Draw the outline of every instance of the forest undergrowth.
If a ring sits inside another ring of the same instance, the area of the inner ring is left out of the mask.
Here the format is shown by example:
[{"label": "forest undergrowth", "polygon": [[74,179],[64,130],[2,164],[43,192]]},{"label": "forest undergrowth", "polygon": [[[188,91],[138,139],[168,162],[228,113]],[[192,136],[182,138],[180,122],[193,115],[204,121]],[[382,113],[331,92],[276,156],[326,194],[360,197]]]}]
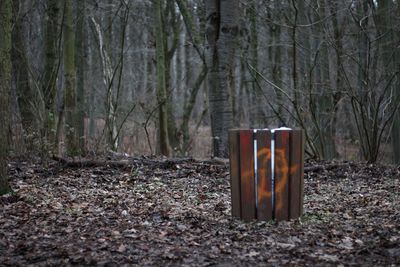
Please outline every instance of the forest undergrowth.
[{"label": "forest undergrowth", "polygon": [[14,160],[10,162],[9,171],[14,194],[0,197],[0,266],[44,266],[87,265],[110,266],[136,265],[143,266],[252,266],[256,265],[363,266],[395,266],[400,264],[400,167],[348,162],[307,162],[305,166],[305,191],[304,214],[301,219],[287,222],[257,222],[245,223],[230,216],[230,200],[229,168],[227,163],[222,161],[185,159],[178,160],[140,157],[119,159],[126,163],[119,166],[98,163],[91,166],[74,166],[54,161],[45,164],[37,160]]}]

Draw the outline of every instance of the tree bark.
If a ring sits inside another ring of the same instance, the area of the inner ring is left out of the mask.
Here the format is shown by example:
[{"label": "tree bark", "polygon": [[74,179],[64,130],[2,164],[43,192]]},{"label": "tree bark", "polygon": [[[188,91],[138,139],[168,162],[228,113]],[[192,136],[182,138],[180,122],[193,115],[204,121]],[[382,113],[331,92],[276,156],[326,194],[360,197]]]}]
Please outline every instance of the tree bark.
[{"label": "tree bark", "polygon": [[12,30],[12,0],[2,0],[0,3],[0,126],[0,195],[2,195],[9,192],[10,190],[7,173],[7,161],[9,149],[9,134],[10,128],[9,115],[9,103],[11,88],[11,76],[12,64],[11,60]]},{"label": "tree bark", "polygon": [[[281,41],[281,31],[280,20],[281,22],[280,15],[281,5],[280,1],[275,1],[274,6],[274,11],[276,12],[274,21],[276,24],[271,26],[271,32],[270,30],[272,40],[270,41],[273,46],[273,61],[271,62],[272,66],[272,82],[280,88],[283,88],[283,80],[282,63],[283,51]],[[277,97],[277,111],[280,118],[284,118],[283,109],[283,95],[281,91],[275,88],[274,89],[275,93]]]},{"label": "tree bark", "polygon": [[261,97],[258,78],[259,78],[258,69],[259,69],[258,64],[258,38],[257,15],[257,4],[254,0],[249,9],[250,23],[250,60],[252,67],[257,71],[251,70],[249,71],[252,72],[251,93],[251,97],[250,116],[250,126],[257,128],[264,128],[268,125],[264,115],[262,102],[260,101]]},{"label": "tree bark", "polygon": [[228,130],[233,126],[233,113],[229,94],[230,90],[229,75],[232,70],[233,60],[235,56],[235,44],[238,33],[238,0],[205,0],[207,25],[206,28],[206,35],[208,44],[207,55],[207,63],[209,70],[208,77],[209,99],[209,103],[211,123],[211,129],[213,144],[213,155],[217,157],[228,157]]},{"label": "tree bark", "polygon": [[392,14],[393,10],[399,14],[400,8],[399,3],[395,11],[393,2],[389,0],[378,0],[378,7],[376,19],[378,34],[382,38],[379,38],[381,56],[382,58],[383,67],[385,74],[384,79],[385,83],[390,83],[393,75],[398,76],[395,80],[394,84],[390,84],[390,90],[394,94],[387,97],[391,98],[391,106],[395,113],[392,124],[391,133],[391,139],[393,155],[393,164],[400,164],[400,113],[397,106],[400,100],[400,52],[398,48],[393,51],[392,48],[393,44],[399,44],[400,39],[399,30],[393,24],[394,20]]},{"label": "tree bark", "polygon": [[[190,148],[190,121],[195,105],[198,93],[199,92],[207,74],[207,67],[204,62],[204,53],[200,50],[201,44],[201,39],[198,33],[200,31],[195,28],[195,24],[192,16],[193,12],[191,8],[188,5],[187,1],[183,0],[176,0],[184,21],[189,38],[198,55],[203,62],[203,65],[195,80],[189,77],[193,77],[191,62],[191,49],[185,45],[183,45],[182,57],[187,61],[181,63],[186,71],[186,82],[187,84],[183,101],[182,123],[180,124],[179,131],[182,136],[181,145],[180,149],[182,154],[187,153]],[[186,42],[185,38],[183,38],[183,42]]]},{"label": "tree bark", "polygon": [[117,112],[117,108],[118,100],[114,95],[113,88],[114,80],[117,69],[113,69],[109,52],[106,45],[107,41],[99,24],[94,17],[90,17],[95,30],[98,43],[98,48],[101,61],[102,75],[103,83],[106,88],[106,97],[105,101],[106,113],[106,122],[104,127],[106,132],[107,143],[111,148],[112,150],[116,150],[118,146],[117,125],[116,126]]},{"label": "tree bark", "polygon": [[370,150],[370,142],[372,127],[370,120],[370,115],[368,111],[369,107],[368,99],[369,79],[368,75],[369,71],[369,64],[370,60],[368,37],[366,30],[368,26],[368,0],[362,0],[359,7],[360,19],[360,26],[358,39],[359,45],[359,51],[358,56],[359,64],[357,85],[358,87],[358,93],[359,103],[360,109],[358,113],[354,112],[355,116],[359,116],[358,122],[359,120],[360,124],[363,124],[358,127],[361,133],[359,133],[361,144],[362,153],[365,159],[371,159]]},{"label": "tree bark", "polygon": [[296,14],[295,17],[296,17],[293,26],[294,42],[299,42],[294,44],[294,54],[298,63],[298,69],[294,69],[293,71],[298,73],[294,79],[294,94],[295,104],[298,105],[300,104],[300,95],[301,89],[306,87],[311,78],[309,74],[311,66],[311,43],[310,36],[312,36],[310,27],[298,27],[300,23],[300,25],[305,25],[310,24],[310,21],[308,13],[310,9],[307,5],[306,1],[297,1],[291,0],[292,4]]},{"label": "tree bark", "polygon": [[43,91],[45,110],[43,131],[44,141],[50,144],[54,144],[56,140],[55,141],[56,111],[56,95],[57,91],[56,86],[56,82],[58,74],[58,51],[59,19],[60,9],[58,0],[47,0],[47,6],[45,20],[46,21],[45,28],[45,61],[42,91]]},{"label": "tree bark", "polygon": [[75,37],[73,25],[72,0],[65,0],[65,12],[64,35],[64,77],[65,85],[64,83],[65,100],[65,128],[66,150],[67,154],[74,156],[79,155],[80,153],[77,118],[77,107],[76,84],[75,52]]},{"label": "tree bark", "polygon": [[21,115],[21,119],[24,130],[29,133],[33,130],[35,119],[34,112],[33,112],[35,101],[33,93],[29,83],[29,74],[26,56],[26,49],[24,36],[25,36],[22,18],[21,15],[22,8],[20,5],[20,1],[12,1],[13,3],[14,23],[12,35],[13,45],[12,50],[13,73],[15,88],[16,86],[18,104]]},{"label": "tree bark", "polygon": [[[400,164],[400,109],[397,109],[396,113],[394,116],[393,124],[391,133],[391,137],[393,150],[393,163],[398,164]],[[398,48],[395,54],[395,68],[396,68],[398,72],[398,76],[396,82],[394,92],[393,102],[393,106],[395,106],[400,100],[400,79],[399,75],[400,71],[400,52]],[[400,34],[398,31],[397,34],[397,43],[400,43]],[[399,11],[400,13],[400,7],[399,9],[398,13]]]},{"label": "tree bark", "polygon": [[317,136],[316,140],[320,158],[330,160],[337,156],[335,141],[335,125],[334,125],[336,113],[336,104],[334,101],[334,92],[331,87],[330,72],[330,61],[327,38],[325,35],[325,28],[324,21],[327,15],[325,2],[322,0],[317,0],[315,5],[319,7],[316,13],[315,20],[320,22],[316,24],[316,36],[315,41],[317,42],[315,50],[319,52],[319,56],[317,58],[317,68],[315,80],[317,91],[316,93],[317,97],[315,104],[317,108],[315,116],[316,120]]},{"label": "tree bark", "polygon": [[159,107],[159,122],[158,126],[159,138],[159,146],[161,154],[167,156],[170,154],[170,149],[168,133],[168,114],[167,107],[166,76],[166,65],[164,41],[165,39],[163,30],[162,7],[162,0],[153,0],[156,21],[155,24],[156,48],[157,68],[157,100]]},{"label": "tree bark", "polygon": [[[165,63],[165,70],[166,98],[168,132],[169,143],[172,150],[170,151],[176,151],[179,147],[179,143],[177,131],[176,119],[175,114],[176,110],[174,102],[174,96],[173,91],[177,88],[173,88],[171,79],[172,61],[176,52],[179,41],[179,36],[181,28],[180,18],[177,15],[174,3],[174,1],[167,1],[163,18],[164,20],[163,26],[164,30],[163,39],[164,37]],[[168,39],[169,34],[172,38]]]},{"label": "tree bark", "polygon": [[[88,115],[89,119],[88,132],[88,139],[87,146],[88,144],[88,149],[92,149],[94,146],[95,135],[96,129],[96,118],[97,112],[96,114],[97,109],[96,100],[96,86],[87,86],[86,90],[89,90],[87,102],[88,102]],[[93,37],[88,39],[88,66],[95,66],[99,64],[99,57],[96,56],[97,44]],[[94,81],[96,76],[96,69],[92,67],[88,69],[88,81]]]},{"label": "tree bark", "polygon": [[77,103],[77,129],[76,129],[78,137],[79,147],[82,155],[86,154],[85,133],[85,125],[84,121],[85,117],[85,80],[86,58],[86,54],[87,54],[85,50],[87,45],[86,38],[87,34],[85,31],[86,27],[86,23],[85,0],[77,0],[77,6],[76,31],[76,37],[75,42],[76,50],[75,57],[76,69],[76,73]]}]

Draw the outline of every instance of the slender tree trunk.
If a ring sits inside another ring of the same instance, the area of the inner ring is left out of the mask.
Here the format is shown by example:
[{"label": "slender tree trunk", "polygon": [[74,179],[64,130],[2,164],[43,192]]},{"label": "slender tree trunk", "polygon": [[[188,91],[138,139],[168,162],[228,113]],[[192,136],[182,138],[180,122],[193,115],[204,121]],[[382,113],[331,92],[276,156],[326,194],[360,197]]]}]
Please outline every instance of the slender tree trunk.
[{"label": "slender tree trunk", "polygon": [[[400,52],[398,48],[393,51],[393,44],[399,44],[400,38],[399,29],[393,26],[393,14],[399,14],[400,6],[398,3],[397,6],[398,10],[394,11],[394,5],[392,1],[388,0],[378,0],[378,13],[376,17],[376,22],[379,36],[382,36],[379,40],[381,48],[381,53],[383,68],[385,72],[384,80],[386,84],[390,83],[389,86],[393,95],[387,97],[392,97],[391,103],[393,109],[397,109],[397,106],[400,100]],[[393,154],[393,163],[400,164],[400,113],[398,109],[393,118],[391,133],[392,148]],[[391,82],[393,75],[398,77],[393,80],[393,85]]]},{"label": "slender tree trunk", "polygon": [[106,44],[107,40],[104,36],[103,32],[99,24],[94,17],[90,17],[97,35],[98,47],[101,62],[103,83],[106,88],[106,97],[105,101],[106,113],[106,118],[105,127],[104,131],[106,131],[107,144],[112,148],[110,149],[116,150],[118,145],[118,141],[116,121],[117,115],[117,108],[118,100],[115,98],[113,88],[114,81],[116,70],[112,68],[110,54],[107,48]]},{"label": "slender tree trunk", "polygon": [[246,65],[243,58],[242,60],[241,58],[239,67],[240,69],[240,80],[239,85],[237,111],[238,109],[238,118],[234,118],[234,123],[235,127],[236,125],[240,127],[242,123],[246,121],[247,117],[246,110],[249,110],[244,107],[250,105],[250,103],[248,91],[247,74],[246,69],[247,71]]},{"label": "slender tree trunk", "polygon": [[360,27],[358,37],[358,66],[359,64],[357,84],[358,90],[358,103],[353,104],[356,109],[353,111],[357,121],[358,121],[358,128],[361,145],[362,155],[366,160],[370,160],[372,156],[371,153],[371,140],[373,127],[371,120],[371,116],[369,108],[370,104],[368,100],[369,80],[369,65],[370,61],[369,44],[368,36],[366,30],[368,26],[369,16],[368,18],[369,5],[367,0],[364,0],[359,3],[360,22],[359,20]]},{"label": "slender tree trunk", "polygon": [[300,91],[306,87],[311,78],[309,76],[311,65],[311,43],[310,36],[312,36],[310,27],[298,27],[298,24],[303,25],[311,24],[308,15],[310,8],[304,4],[308,3],[305,1],[299,1],[291,0],[296,13],[295,18],[293,30],[294,39],[293,41],[298,43],[294,43],[294,53],[297,59],[293,60],[297,60],[299,69],[293,70],[298,73],[294,79],[294,93],[295,103],[300,106]]},{"label": "slender tree trunk", "polygon": [[[393,123],[393,124],[391,132],[391,136],[393,151],[393,163],[396,164],[400,164],[400,111],[399,108],[394,116]],[[398,76],[395,86],[393,99],[399,101],[400,99],[400,79]],[[400,52],[396,52],[396,61],[397,69],[400,73]],[[395,104],[397,102],[394,102],[394,106]]]},{"label": "slender tree trunk", "polygon": [[[195,105],[198,93],[200,91],[207,74],[207,67],[204,61],[204,54],[199,48],[201,45],[201,39],[198,33],[200,31],[195,28],[195,24],[193,18],[193,8],[184,0],[176,0],[184,21],[188,35],[188,42],[192,42],[192,46],[188,46],[184,44],[186,41],[186,34],[181,35],[182,47],[180,50],[180,54],[182,58],[181,63],[182,69],[186,70],[185,77],[186,87],[184,90],[184,96],[183,103],[182,122],[179,129],[179,132],[182,137],[181,146],[181,153],[186,154],[190,148],[190,121]],[[198,55],[203,62],[202,68],[195,79],[192,79],[193,75],[193,67],[191,63],[194,51],[196,51]]]},{"label": "slender tree trunk", "polygon": [[193,85],[193,79],[189,78],[193,76],[193,70],[192,57],[193,55],[191,49],[188,47],[186,47],[184,53],[185,62],[184,66],[185,66],[184,70],[185,76],[185,84],[184,99],[184,103],[188,102],[189,92],[188,88],[191,88]]},{"label": "slender tree trunk", "polygon": [[317,0],[315,5],[319,7],[316,12],[318,12],[315,17],[316,21],[321,21],[315,26],[316,32],[316,36],[317,46],[315,51],[319,50],[319,55],[317,58],[316,85],[319,91],[315,94],[319,97],[316,102],[317,110],[315,115],[317,119],[316,123],[317,125],[317,139],[316,141],[320,157],[324,159],[330,160],[336,157],[337,155],[334,136],[335,136],[335,127],[334,123],[336,114],[336,110],[334,100],[334,93],[331,88],[330,73],[330,58],[328,54],[328,46],[325,34],[325,30],[324,21],[327,15],[325,2],[322,0]]},{"label": "slender tree trunk", "polygon": [[[116,151],[118,147],[117,126],[117,118],[118,100],[116,96],[116,90],[114,89],[120,90],[115,86],[116,84],[115,79],[118,68],[113,67],[116,63],[121,64],[120,58],[117,55],[116,57],[118,49],[114,49],[118,46],[117,38],[113,38],[119,35],[119,27],[114,28],[115,21],[114,23],[115,16],[114,9],[113,0],[108,0],[106,22],[107,27],[104,32],[104,45],[101,52],[99,53],[103,53],[103,66],[106,66],[107,75],[106,82],[107,93],[106,102],[106,124],[105,126],[107,130],[106,135],[107,140],[107,144],[111,150]],[[99,36],[101,35],[101,31],[99,31]]]},{"label": "slender tree trunk", "polygon": [[[342,96],[342,95],[345,90],[345,76],[343,72],[344,68],[343,59],[344,52],[343,41],[344,28],[339,22],[340,17],[337,11],[340,7],[339,3],[334,0],[327,0],[330,8],[330,13],[332,16],[333,36],[334,40],[333,41],[335,53],[335,70],[336,84],[335,82],[336,89],[335,98],[337,103]],[[343,108],[344,108],[345,123],[344,124],[346,129],[347,135],[352,138],[356,138],[357,134],[352,118],[351,111],[350,112],[351,106],[346,104]],[[345,23],[341,24],[345,26]]]},{"label": "slender tree trunk", "polygon": [[21,114],[21,118],[24,130],[29,133],[33,130],[35,120],[34,111],[35,106],[34,105],[35,101],[33,93],[29,83],[29,74],[27,66],[26,53],[25,41],[24,37],[22,17],[20,16],[22,9],[20,5],[20,1],[13,1],[13,10],[15,22],[14,23],[12,37],[13,41],[12,50],[13,74],[14,79],[14,83],[16,87],[18,103]]},{"label": "slender tree trunk", "polygon": [[168,132],[168,117],[167,104],[166,79],[165,77],[166,73],[165,48],[163,27],[162,10],[162,0],[153,0],[156,21],[155,24],[156,47],[157,69],[157,99],[159,107],[159,126],[158,130],[159,134],[159,141],[160,153],[166,156],[170,155],[170,150]]},{"label": "slender tree trunk", "polygon": [[[276,24],[271,26],[271,38],[272,38],[271,42],[273,46],[273,56],[274,60],[270,63],[272,63],[272,80],[275,85],[280,88],[283,88],[282,57],[283,51],[281,41],[281,26],[279,25],[280,19],[280,13],[277,13],[275,17]],[[274,88],[277,98],[277,111],[280,118],[284,118],[283,109],[283,96],[281,91],[275,88]],[[281,9],[281,4],[279,0],[274,3],[274,9],[278,11]]]},{"label": "slender tree trunk", "polygon": [[235,82],[231,84],[231,99],[233,123],[233,127],[240,127],[239,121],[238,102],[238,97],[240,89],[241,83],[241,59],[236,57],[235,62],[235,67],[234,67],[232,80]]},{"label": "slender tree trunk", "polygon": [[64,35],[64,74],[65,110],[65,128],[66,150],[68,155],[75,156],[80,154],[78,130],[79,126],[77,124],[77,107],[76,84],[75,52],[75,38],[73,24],[72,0],[65,0],[65,12]]},{"label": "slender tree trunk", "polygon": [[[172,61],[176,52],[179,41],[179,36],[181,29],[181,25],[179,17],[177,15],[175,6],[173,1],[167,1],[166,6],[163,18],[164,22],[163,29],[164,27],[164,33],[163,35],[164,39],[165,61],[165,80],[167,95],[166,101],[168,116],[168,131],[169,143],[173,151],[178,150],[179,146],[179,141],[178,137],[175,113],[176,112],[174,95],[174,91],[177,89],[173,87],[171,76],[173,70]],[[170,32],[171,38],[168,38],[168,32]]]},{"label": "slender tree trunk", "polygon": [[211,122],[211,128],[213,143],[213,154],[217,157],[228,157],[228,131],[233,125],[232,109],[231,102],[229,98],[229,74],[232,69],[233,61],[235,54],[235,44],[238,33],[238,1],[234,0],[230,1],[224,0],[205,1],[206,7],[206,16],[207,20],[206,33],[208,45],[207,65],[209,66],[208,82],[209,92],[209,102]]},{"label": "slender tree trunk", "polygon": [[9,133],[10,129],[9,112],[9,103],[11,89],[12,65],[11,59],[12,31],[12,0],[2,0],[0,3],[0,126],[1,124],[0,131],[0,196],[10,191],[7,172],[7,161],[9,149]]},{"label": "slender tree trunk", "polygon": [[[89,112],[89,116],[88,143],[88,148],[93,149],[94,147],[94,141],[96,137],[96,106],[97,108],[96,101],[96,87],[88,84],[86,90],[89,90],[88,103]],[[96,50],[96,43],[93,37],[90,37],[94,35],[89,35],[88,40],[88,66],[91,66],[88,71],[88,81],[94,81],[96,76],[96,72],[94,66],[99,65],[99,57],[97,57],[95,52]]]},{"label": "slender tree trunk", "polygon": [[[147,92],[148,88],[148,84],[149,62],[148,51],[147,47],[144,47],[144,53],[142,53],[142,60],[143,64],[142,73],[143,71],[142,78],[142,82],[141,93],[143,93]],[[148,31],[147,33],[146,29],[143,35],[144,42],[147,43],[149,38],[148,35]]]},{"label": "slender tree trunk", "polygon": [[[43,93],[45,105],[44,124],[43,130],[44,140],[48,144],[53,144],[55,143],[56,117],[56,92],[57,94],[56,82],[58,74],[58,52],[59,22],[60,9],[58,0],[47,0],[47,6],[45,20],[46,20],[45,29],[45,59],[43,86]],[[48,148],[46,144],[44,148]]]},{"label": "slender tree trunk", "polygon": [[[178,103],[185,103],[184,100],[185,88],[184,84],[185,76],[184,78],[185,60],[185,54],[186,46],[185,48],[186,37],[186,33],[184,30],[180,35],[179,47],[177,52],[176,59],[176,89],[177,99]],[[179,113],[181,113],[183,109],[179,109]]]},{"label": "slender tree trunk", "polygon": [[76,40],[75,44],[76,48],[75,58],[76,66],[76,76],[77,80],[76,84],[77,92],[77,129],[76,129],[79,140],[79,146],[82,155],[86,154],[85,129],[85,80],[86,58],[86,53],[85,48],[87,45],[86,38],[87,34],[85,31],[86,28],[85,23],[86,14],[85,13],[85,0],[77,0],[77,7],[76,30]]},{"label": "slender tree trunk", "polygon": [[180,127],[180,131],[182,135],[183,140],[182,144],[181,151],[185,153],[189,149],[190,139],[189,124],[190,120],[196,101],[198,93],[205,78],[207,73],[206,67],[204,66],[200,73],[199,73],[193,86],[193,88],[190,93],[188,101],[185,103],[183,113],[182,122]]},{"label": "slender tree trunk", "polygon": [[[391,133],[391,137],[393,150],[393,163],[398,164],[400,164],[400,110],[399,108],[394,116],[394,117],[392,129]],[[400,52],[397,48],[397,50],[395,54],[395,68],[396,68],[398,72],[396,82],[394,86],[395,86],[393,99],[393,105],[395,106],[398,101],[400,101],[400,66]],[[400,34],[398,28],[397,31],[397,43],[400,43]],[[400,7],[398,11],[399,13],[400,11]]]}]

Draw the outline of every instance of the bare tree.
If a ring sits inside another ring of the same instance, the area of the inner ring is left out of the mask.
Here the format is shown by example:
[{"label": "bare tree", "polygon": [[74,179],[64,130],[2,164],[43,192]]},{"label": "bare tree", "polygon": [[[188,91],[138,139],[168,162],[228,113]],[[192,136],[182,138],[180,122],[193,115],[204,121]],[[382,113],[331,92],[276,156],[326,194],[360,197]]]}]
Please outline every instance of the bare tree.
[{"label": "bare tree", "polygon": [[65,84],[64,83],[65,100],[65,126],[66,146],[67,154],[75,156],[80,154],[79,138],[78,131],[79,127],[77,124],[78,120],[77,115],[77,106],[76,83],[75,53],[75,33],[73,23],[72,0],[66,0],[64,8],[65,8],[64,33],[64,78]]},{"label": "bare tree", "polygon": [[10,124],[9,119],[9,103],[11,87],[11,72],[12,68],[11,57],[11,46],[12,24],[11,26],[12,18],[12,0],[5,0],[0,2],[0,126],[1,124],[0,131],[0,196],[10,191],[7,173],[7,164],[9,137]]},{"label": "bare tree", "polygon": [[75,53],[76,75],[77,105],[76,130],[77,136],[79,139],[79,148],[82,155],[86,154],[85,133],[85,125],[84,121],[85,115],[85,88],[87,85],[85,82],[85,73],[87,68],[86,61],[87,42],[86,19],[86,0],[77,0],[77,11],[75,33]]},{"label": "bare tree", "polygon": [[161,154],[168,156],[170,153],[170,149],[168,133],[168,119],[167,102],[166,79],[166,71],[165,44],[164,40],[165,40],[163,29],[162,8],[162,0],[154,0],[153,2],[155,14],[155,25],[156,47],[157,69],[157,97],[159,113],[158,117],[159,122],[158,126],[159,136],[159,145]]},{"label": "bare tree", "polygon": [[13,41],[12,52],[13,73],[13,78],[16,89],[21,117],[23,126],[26,132],[31,133],[34,127],[35,117],[33,104],[35,95],[29,83],[29,72],[26,51],[26,41],[25,37],[27,33],[24,26],[23,17],[23,5],[18,1],[12,1],[13,3],[14,23],[12,37]]},{"label": "bare tree", "polygon": [[229,0],[205,0],[207,25],[206,28],[206,35],[208,44],[207,53],[207,63],[209,70],[208,77],[209,99],[209,103],[211,123],[211,129],[213,145],[213,154],[217,157],[227,157],[228,153],[227,144],[228,146],[228,130],[233,126],[233,112],[229,95],[230,75],[235,56],[235,45],[236,39],[239,33],[238,20],[238,14],[239,4],[237,0],[227,1]]},{"label": "bare tree", "polygon": [[60,66],[60,54],[59,56],[60,49],[61,33],[60,20],[60,2],[56,0],[47,0],[46,5],[45,27],[44,32],[45,32],[44,45],[45,53],[43,78],[42,85],[42,91],[44,106],[44,115],[43,122],[44,124],[42,133],[44,137],[45,144],[44,149],[48,149],[49,145],[53,145],[57,142],[55,133],[57,120],[56,103],[57,88],[56,85],[57,78]]}]

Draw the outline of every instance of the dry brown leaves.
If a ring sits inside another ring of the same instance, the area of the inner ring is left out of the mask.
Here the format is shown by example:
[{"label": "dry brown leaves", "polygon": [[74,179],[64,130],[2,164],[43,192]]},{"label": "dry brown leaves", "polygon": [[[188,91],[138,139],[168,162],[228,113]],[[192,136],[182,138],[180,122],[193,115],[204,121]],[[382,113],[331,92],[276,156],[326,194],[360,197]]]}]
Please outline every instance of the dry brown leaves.
[{"label": "dry brown leaves", "polygon": [[[230,192],[228,167],[224,164],[191,160],[156,164],[147,159],[142,162],[137,159],[131,168],[115,169],[106,166],[93,168],[65,168],[55,161],[46,168],[40,163],[14,161],[10,166],[13,188],[17,194],[0,197],[0,265],[13,266],[30,264],[43,266],[66,265],[85,265],[196,266],[219,265],[227,266],[276,265],[341,266],[346,265],[379,266],[400,264],[400,189],[399,169],[388,166],[349,163],[323,168],[308,171],[305,176],[305,215],[299,220],[276,224],[269,222],[244,223],[230,217]],[[306,165],[325,165],[320,162]]]}]

